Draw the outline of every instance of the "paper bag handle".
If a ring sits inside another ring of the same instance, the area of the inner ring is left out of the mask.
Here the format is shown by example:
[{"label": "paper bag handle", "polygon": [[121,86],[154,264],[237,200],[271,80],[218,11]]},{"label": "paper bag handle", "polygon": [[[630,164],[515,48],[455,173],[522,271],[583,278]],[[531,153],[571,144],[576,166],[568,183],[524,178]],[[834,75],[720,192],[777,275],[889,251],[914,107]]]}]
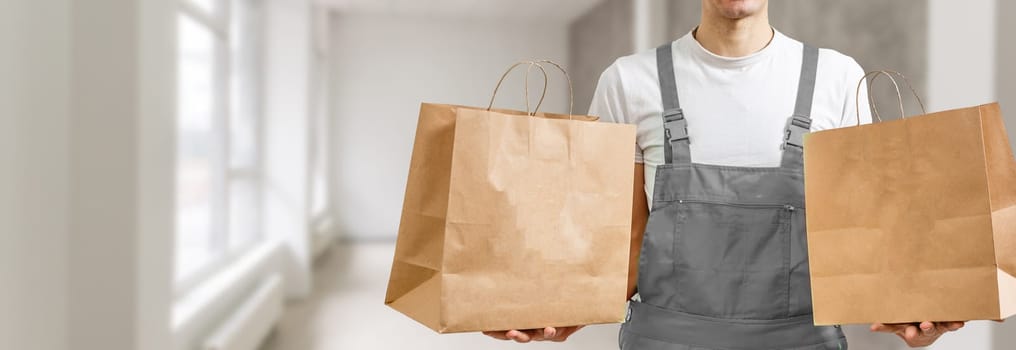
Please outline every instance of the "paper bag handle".
[{"label": "paper bag handle", "polygon": [[897,95],[901,114],[901,118],[905,118],[906,114],[897,80],[892,76],[895,75],[903,80],[916,99],[922,111],[922,114],[926,114],[926,110],[922,100],[907,78],[900,72],[888,70],[879,70],[866,73],[858,82],[855,92],[855,109],[857,122],[860,126],[859,91],[862,83],[870,76],[874,76],[868,83],[868,88],[867,92],[869,101],[869,106],[872,110],[874,116],[878,122],[883,122],[877,108],[876,102],[871,92],[871,88],[875,80],[880,76],[885,75],[892,82]]},{"label": "paper bag handle", "polygon": [[498,91],[504,80],[512,70],[521,65],[528,64],[527,73],[525,76],[525,86],[524,93],[526,105],[526,113],[529,115],[535,115],[536,111],[530,112],[529,97],[529,83],[528,85],[529,76],[528,72],[535,66],[540,69],[544,76],[544,85],[543,92],[537,105],[537,109],[541,105],[545,97],[549,79],[543,66],[533,61],[519,61],[508,68],[503,74],[495,87],[487,109],[489,111],[491,110]]},{"label": "paper bag handle", "polygon": [[[487,111],[491,110],[498,91],[503,81],[512,70],[516,67],[523,64],[529,64],[526,74],[525,83],[526,113],[531,116],[536,114],[544,101],[549,81],[549,78],[542,64],[540,63],[548,63],[560,70],[567,80],[569,89],[569,110],[568,114],[570,120],[573,113],[574,97],[573,84],[567,71],[559,64],[551,60],[544,59],[533,61],[521,61],[514,64],[502,75],[495,88],[488,106]],[[544,76],[544,88],[540,98],[535,108],[530,112],[529,107],[528,80],[529,72],[534,65],[542,71]]]},{"label": "paper bag handle", "polygon": [[[574,95],[573,84],[567,71],[559,64],[553,61],[545,59],[540,60],[536,60],[536,64],[544,63],[548,63],[556,67],[565,77],[568,83],[569,93],[569,110],[568,114],[570,120],[573,113]],[[534,115],[539,109],[541,105],[537,105],[536,110],[534,110]]]},{"label": "paper bag handle", "polygon": [[[923,114],[928,114],[922,100],[915,90],[906,76],[899,72],[895,71],[882,71],[888,74],[894,74],[903,80],[912,93],[919,105]],[[871,87],[876,79],[883,74],[879,74],[872,78],[868,83],[868,94],[871,107],[876,117],[881,121],[880,115],[877,109],[877,103],[871,92]],[[886,75],[891,79],[892,75]],[[901,114],[901,118],[906,117]]]}]

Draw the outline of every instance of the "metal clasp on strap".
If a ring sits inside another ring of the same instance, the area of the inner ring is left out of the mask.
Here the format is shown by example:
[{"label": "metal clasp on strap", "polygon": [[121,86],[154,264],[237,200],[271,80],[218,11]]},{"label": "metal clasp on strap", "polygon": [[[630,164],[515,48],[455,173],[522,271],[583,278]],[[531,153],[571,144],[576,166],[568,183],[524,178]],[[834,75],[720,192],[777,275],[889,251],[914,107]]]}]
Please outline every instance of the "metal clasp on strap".
[{"label": "metal clasp on strap", "polygon": [[687,127],[687,122],[680,107],[673,109],[665,110],[663,114],[665,133],[665,139],[672,143],[680,141],[688,141],[690,145],[690,140]]},{"label": "metal clasp on strap", "polygon": [[785,131],[784,141],[781,146],[781,150],[786,148],[789,145],[803,149],[803,138],[805,133],[810,133],[811,119],[805,116],[795,115],[788,119],[788,122]]}]

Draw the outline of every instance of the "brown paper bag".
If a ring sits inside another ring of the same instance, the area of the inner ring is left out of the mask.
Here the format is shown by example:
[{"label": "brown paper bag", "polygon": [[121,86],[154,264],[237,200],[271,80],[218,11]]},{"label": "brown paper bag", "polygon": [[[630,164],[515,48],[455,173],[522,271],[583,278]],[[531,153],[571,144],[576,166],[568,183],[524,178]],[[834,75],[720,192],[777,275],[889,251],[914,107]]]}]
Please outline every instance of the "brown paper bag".
[{"label": "brown paper bag", "polygon": [[886,323],[1003,319],[1016,313],[1016,167],[999,108],[995,103],[861,126],[816,132],[806,138],[805,159],[808,240],[815,324]]},{"label": "brown paper bag", "polygon": [[424,103],[421,107],[395,255],[385,303],[439,333],[536,328],[618,322],[624,319],[630,233],[633,175],[631,154],[636,130],[630,125],[598,123],[591,117],[502,110]]}]

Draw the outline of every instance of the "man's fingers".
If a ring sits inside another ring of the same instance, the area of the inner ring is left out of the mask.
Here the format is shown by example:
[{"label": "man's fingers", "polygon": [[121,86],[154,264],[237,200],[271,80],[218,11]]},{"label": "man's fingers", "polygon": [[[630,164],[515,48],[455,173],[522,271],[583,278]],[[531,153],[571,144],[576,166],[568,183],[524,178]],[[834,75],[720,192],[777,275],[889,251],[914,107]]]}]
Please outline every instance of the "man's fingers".
[{"label": "man's fingers", "polygon": [[481,332],[486,336],[501,340],[509,340],[508,336],[506,331],[484,331],[486,332]]},{"label": "man's fingers", "polygon": [[584,327],[582,326],[575,326],[573,327],[565,327],[558,329],[557,334],[556,338],[550,339],[555,342],[562,342],[566,340],[573,334]]},{"label": "man's fingers", "polygon": [[920,323],[919,327],[922,335],[928,337],[934,336],[939,334],[939,330],[933,322],[924,321],[926,322]]},{"label": "man's fingers", "polygon": [[941,322],[934,322],[927,321],[918,323],[907,323],[891,324],[875,323],[871,325],[870,329],[874,332],[894,333],[912,347],[921,347],[930,345],[942,335],[942,334],[960,329],[965,325],[965,321]]},{"label": "man's fingers", "polygon": [[512,330],[507,332],[506,336],[511,339],[517,342],[522,343],[527,343],[532,339],[527,333],[520,331],[516,330]]},{"label": "man's fingers", "polygon": [[945,326],[945,328],[949,331],[955,331],[965,326],[965,322],[956,321],[958,322],[956,322],[948,322]]},{"label": "man's fingers", "polygon": [[557,330],[553,327],[545,327],[543,331],[543,338],[546,339],[554,339],[557,334]]},{"label": "man's fingers", "polygon": [[876,323],[870,327],[871,331],[875,332],[894,333],[898,333],[903,330],[905,325]]},{"label": "man's fingers", "polygon": [[908,325],[905,329],[903,334],[906,340],[911,341],[913,341],[917,339],[917,338],[920,334],[919,328],[913,325]]},{"label": "man's fingers", "polygon": [[580,325],[575,327],[546,327],[542,329],[513,330],[505,331],[487,331],[481,332],[485,335],[496,339],[505,340],[512,340],[521,343],[526,343],[534,341],[552,341],[559,342],[564,341],[573,333],[582,328]]},{"label": "man's fingers", "polygon": [[[905,329],[901,332],[896,333],[898,336],[903,339],[906,344],[911,347],[921,347],[929,345],[937,339],[938,335],[931,335],[924,333],[924,331],[921,327],[923,323],[921,324],[914,324],[904,325]],[[935,329],[933,326],[932,328],[933,332]]]}]

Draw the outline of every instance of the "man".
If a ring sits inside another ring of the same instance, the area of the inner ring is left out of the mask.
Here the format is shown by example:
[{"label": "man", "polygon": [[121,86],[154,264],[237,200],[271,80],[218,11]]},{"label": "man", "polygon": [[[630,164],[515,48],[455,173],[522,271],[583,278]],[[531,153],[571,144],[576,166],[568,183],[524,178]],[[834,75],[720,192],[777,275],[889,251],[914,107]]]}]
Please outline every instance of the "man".
[{"label": "man", "polygon": [[[630,304],[629,315],[620,335],[621,349],[679,350],[690,349],[846,349],[846,340],[840,328],[813,326],[805,230],[802,135],[810,131],[836,128],[871,122],[868,110],[856,111],[854,86],[865,73],[853,59],[835,51],[813,48],[775,31],[768,22],[768,0],[703,0],[701,23],[695,30],[674,42],[656,49],[618,59],[602,74],[589,112],[608,122],[637,124],[637,136],[629,298],[639,293]],[[964,322],[923,322],[919,324],[873,325],[871,330],[898,334],[909,346],[928,346],[944,333],[961,328]],[[495,338],[525,342],[536,340],[562,341],[582,327],[549,328],[485,333]],[[860,103],[867,105],[864,89]]]}]

